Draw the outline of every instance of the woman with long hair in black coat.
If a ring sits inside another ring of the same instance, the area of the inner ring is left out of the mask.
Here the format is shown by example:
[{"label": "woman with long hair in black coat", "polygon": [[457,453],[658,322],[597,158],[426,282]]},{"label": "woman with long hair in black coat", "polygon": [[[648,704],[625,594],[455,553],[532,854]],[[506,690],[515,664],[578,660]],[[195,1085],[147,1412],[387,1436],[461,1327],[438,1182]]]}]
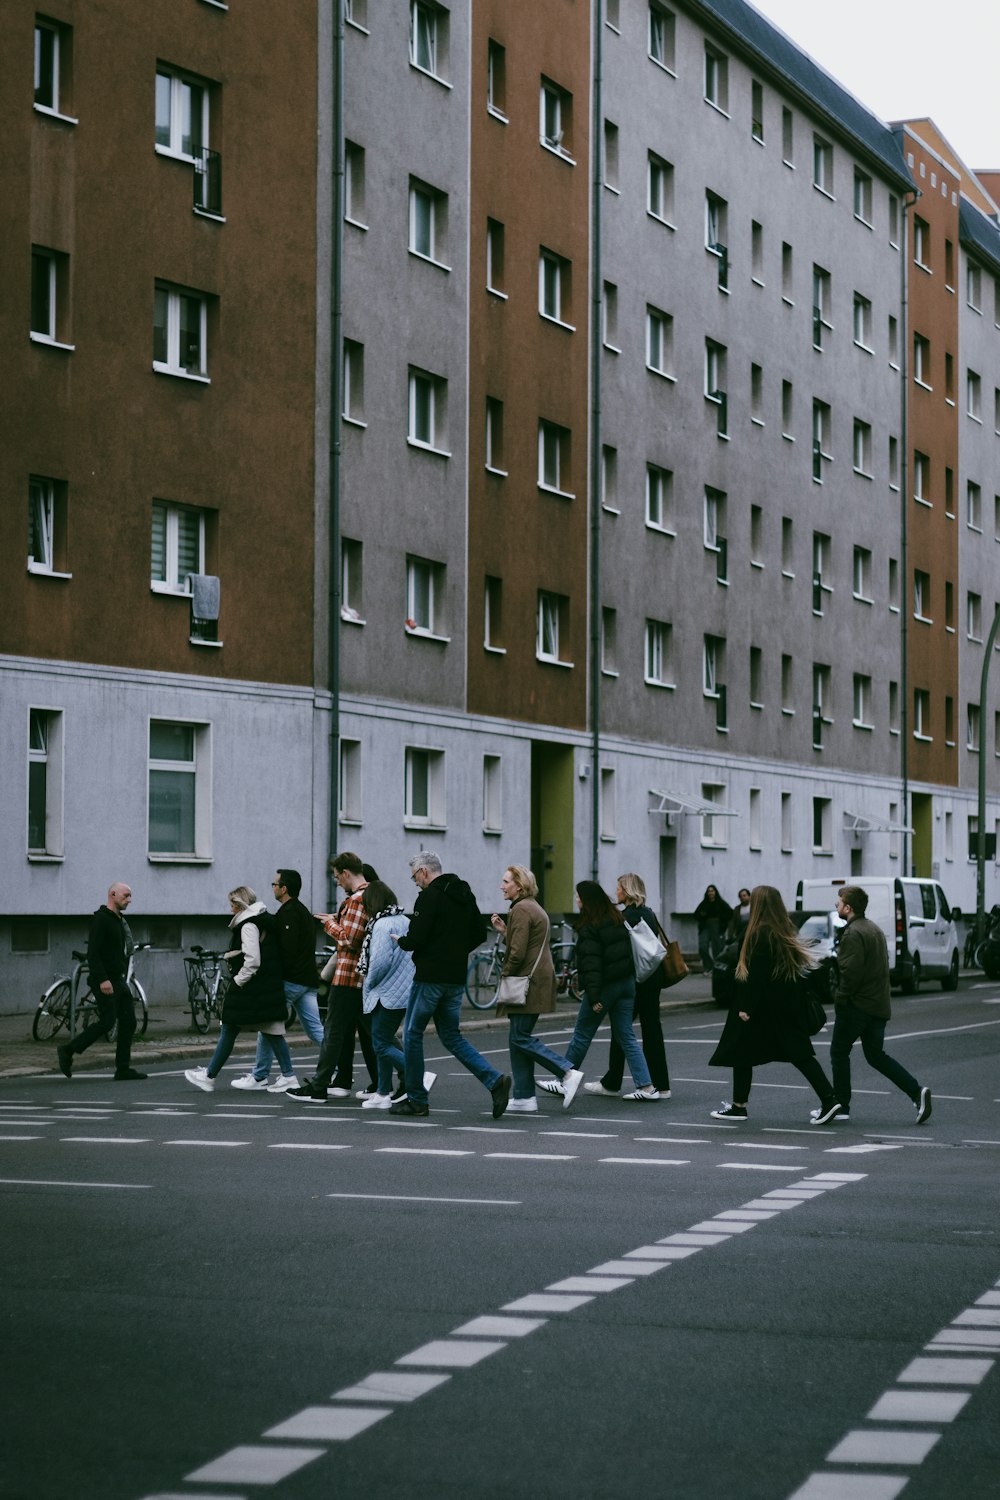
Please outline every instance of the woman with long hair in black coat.
[{"label": "woman with long hair in black coat", "polygon": [[801,983],[802,974],[815,964],[789,917],[780,893],[771,886],[756,886],[751,893],[750,915],[743,939],[736,971],[735,996],[720,1039],[709,1065],[733,1068],[733,1101],[712,1112],[714,1119],[746,1120],[754,1067],[779,1060],[796,1066],[816,1092],[821,1105],[811,1118],[811,1124],[822,1125],[837,1116],[839,1105],[830,1082],[816,1058],[809,1033],[806,998]]}]

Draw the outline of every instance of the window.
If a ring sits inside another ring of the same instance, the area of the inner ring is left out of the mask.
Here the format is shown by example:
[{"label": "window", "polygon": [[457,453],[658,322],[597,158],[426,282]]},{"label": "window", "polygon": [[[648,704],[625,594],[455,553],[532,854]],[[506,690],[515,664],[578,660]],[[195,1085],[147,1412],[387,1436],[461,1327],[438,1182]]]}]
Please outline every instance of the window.
[{"label": "window", "polygon": [[[701,844],[708,847],[725,848],[727,844],[727,817],[720,814],[705,813],[702,818],[702,827]],[[726,788],[723,784],[703,783],[701,787],[701,796],[704,803],[723,807]]]},{"label": "window", "polygon": [[823,482],[823,463],[832,461],[831,444],[831,432],[832,428],[831,409],[827,403],[814,399],[813,404],[813,480],[819,483]]},{"label": "window", "polygon": [[647,210],[650,215],[666,223],[672,219],[674,208],[674,166],[650,150],[647,154]]},{"label": "window", "polygon": [[997,435],[1000,435],[1000,388],[995,387],[994,394],[994,428]]},{"label": "window", "polygon": [[781,849],[783,853],[793,853],[793,819],[792,794],[782,791],[780,809],[781,839]]},{"label": "window", "polygon": [[411,367],[408,376],[408,442],[412,445],[431,449],[444,456],[448,456],[446,449],[447,415],[447,381],[439,376]]},{"label": "window", "polygon": [[889,731],[890,735],[898,735],[900,731],[899,687],[897,682],[891,680],[888,685],[888,711]]},{"label": "window", "polygon": [[364,345],[346,337],[343,342],[343,371],[342,412],[344,419],[354,423],[364,425]]},{"label": "window", "polygon": [[752,504],[750,514],[750,547],[751,565],[762,569],[765,563],[762,554],[763,509],[760,505]]},{"label": "window", "polygon": [[982,269],[970,260],[967,263],[967,299],[969,307],[978,312],[982,310]]},{"label": "window", "polygon": [[751,646],[749,650],[749,668],[750,702],[751,707],[758,709],[763,706],[763,653],[761,647]]},{"label": "window", "polygon": [[788,242],[782,242],[782,299],[790,305],[794,305],[792,296],[793,284],[793,248]]},{"label": "window", "polygon": [[[955,747],[955,724],[954,701],[953,697],[945,695],[945,736],[946,744],[950,749]],[[948,831],[946,826],[946,836]]]},{"label": "window", "polygon": [[341,537],[341,618],[348,623],[364,625],[363,597],[363,545],[360,540]]},{"label": "window", "polygon": [[728,57],[706,43],[704,67],[704,99],[724,113],[728,113]]},{"label": "window", "polygon": [[63,711],[30,707],[28,733],[28,808],[27,851],[29,855],[61,858],[64,852],[63,835]]},{"label": "window", "polygon": [[705,347],[705,397],[717,406],[717,434],[723,437],[727,435],[727,407],[726,374],[727,352],[726,347],[706,338]]},{"label": "window", "polygon": [[824,797],[813,797],[812,801],[813,809],[813,852],[832,853],[832,799]]},{"label": "window", "polygon": [[974,371],[970,369],[967,372],[967,414],[977,422],[981,422],[981,377]]},{"label": "window", "polygon": [[409,188],[409,228],[408,247],[410,252],[443,265],[446,254],[448,213],[448,195],[411,176]]},{"label": "window", "polygon": [[646,527],[668,532],[670,528],[673,494],[673,472],[648,462],[646,468]]},{"label": "window", "polygon": [[728,207],[727,202],[710,191],[706,195],[705,227],[706,247],[718,260],[717,277],[720,290],[728,290],[728,272],[729,268],[728,245]]},{"label": "window", "polygon": [[794,672],[793,659],[790,654],[782,654],[781,661],[781,701],[782,713],[789,716],[795,714],[794,699]]},{"label": "window", "polygon": [[954,358],[951,353],[945,352],[945,397],[949,404],[954,405],[955,397],[955,387]]},{"label": "window", "polygon": [[888,215],[889,227],[888,232],[889,242],[892,247],[898,249],[899,245],[900,210],[900,202],[897,195],[890,193],[888,203]]},{"label": "window", "polygon": [[606,23],[610,29],[617,31],[620,29],[620,0],[606,0],[605,7],[605,15]]},{"label": "window", "polygon": [[724,674],[725,642],[724,638],[706,634],[703,641],[703,692],[706,697],[717,698],[723,690],[722,683]]},{"label": "window", "polygon": [[853,552],[853,594],[855,598],[867,602],[871,603],[872,554],[869,549],[854,545]]},{"label": "window", "polygon": [[981,485],[972,481],[967,481],[967,524],[969,528],[978,531],[982,531],[982,502]]},{"label": "window", "polygon": [[31,274],[30,335],[33,341],[54,344],[67,349],[73,348],[68,342],[69,326],[69,257],[64,253],[38,246],[31,246]]},{"label": "window", "polygon": [[751,419],[754,424],[764,426],[763,409],[763,371],[761,365],[751,362]]},{"label": "window", "polygon": [[915,382],[922,385],[927,389],[931,389],[930,374],[930,341],[923,335],[914,333],[913,374]]},{"label": "window", "polygon": [[501,120],[506,120],[506,50],[502,45],[489,37],[487,53],[487,107],[489,112]]},{"label": "window", "polygon": [[366,194],[365,149],[351,140],[346,140],[344,162],[344,205],[345,219],[359,227],[365,227],[365,204]]},{"label": "window", "polygon": [[483,831],[494,833],[502,831],[502,760],[500,755],[487,753],[483,757]]},{"label": "window", "polygon": [[155,83],[155,149],[159,152],[176,156],[188,161],[201,160],[209,142],[211,84],[160,64],[157,69]]},{"label": "window", "polygon": [[407,827],[445,827],[445,757],[443,751],[409,746],[404,749],[404,822]]},{"label": "window", "polygon": [[648,618],[645,623],[645,665],[644,680],[648,686],[674,687],[671,655],[672,649],[672,626],[668,623]]},{"label": "window", "polygon": [[504,403],[495,397],[486,397],[485,458],[486,467],[495,473],[506,474],[504,459]]},{"label": "window", "polygon": [[617,611],[610,607],[602,607],[601,614],[600,656],[602,674],[610,676],[618,676],[617,643]]},{"label": "window", "polygon": [[855,418],[853,424],[853,467],[856,472],[868,478],[872,478],[872,429],[870,424]]},{"label": "window", "polygon": [[888,463],[889,485],[892,490],[899,490],[899,447],[897,438],[890,435],[888,441]]},{"label": "window", "polygon": [[782,380],[782,436],[790,441],[795,441],[792,434],[794,393],[792,381]]},{"label": "window", "polygon": [[199,508],[154,500],[152,507],[151,553],[151,581],[154,588],[168,593],[191,594],[191,575],[205,573],[205,512]]},{"label": "window", "polygon": [[542,77],[540,93],[540,139],[543,146],[572,162],[573,124],[572,95],[555,83]]},{"label": "window", "polygon": [[824,332],[833,330],[830,320],[831,310],[831,281],[830,272],[814,264],[813,269],[813,346],[818,349],[822,349]]},{"label": "window", "polygon": [[618,452],[616,448],[603,444],[601,458],[601,500],[602,508],[614,514],[620,514],[617,504],[618,496]]},{"label": "window", "polygon": [[484,587],[484,645],[487,650],[500,653],[504,652],[503,640],[502,580],[498,577],[486,575]]},{"label": "window", "polygon": [[547,420],[540,420],[539,425],[538,448],[538,485],[544,489],[571,496],[571,433],[568,429]]},{"label": "window", "polygon": [[618,286],[605,280],[603,289],[604,293],[602,305],[603,332],[602,334],[604,346],[618,353]]},{"label": "window", "polygon": [[204,859],[211,858],[210,788],[211,779],[210,725],[154,720],[149,723],[148,793],[148,849],[150,857],[163,856]]},{"label": "window", "polygon": [[759,851],[762,847],[762,792],[760,788],[749,788],[749,828],[748,847],[752,850]]},{"label": "window", "polygon": [[656,3],[651,3],[649,7],[648,24],[648,54],[651,60],[672,73],[675,68],[675,46],[676,22],[674,14]]},{"label": "window", "polygon": [[562,646],[568,632],[568,612],[569,602],[566,597],[547,591],[539,590],[537,597],[537,617],[536,658],[542,662],[569,664],[562,655]]},{"label": "window", "polygon": [[899,369],[899,344],[898,321],[894,315],[888,315],[888,344],[889,364],[894,369]]},{"label": "window", "polygon": [[946,630],[950,633],[954,633],[954,587],[952,581],[946,579],[945,584],[945,624]]},{"label": "window", "polygon": [[201,293],[156,282],[154,293],[153,368],[158,372],[207,381],[207,344],[208,298]]},{"label": "window", "polygon": [[763,85],[755,80],[751,82],[751,131],[753,139],[762,144],[764,143],[764,95]]},{"label": "window", "polygon": [[367,28],[368,20],[368,0],[345,0],[345,20],[363,30]]},{"label": "window", "polygon": [[36,17],[34,32],[34,104],[36,109],[60,116],[67,121],[72,118],[68,113],[72,100],[72,44],[73,32],[71,27],[47,18]]},{"label": "window", "polygon": [[443,638],[443,614],[445,586],[445,568],[442,564],[420,557],[408,556],[406,560],[406,631],[410,634],[430,635]]},{"label": "window", "polygon": [[66,547],[67,529],[67,485],[61,481],[34,475],[29,477],[28,494],[28,553],[27,566],[29,572],[57,574],[68,576]]},{"label": "window", "polygon": [[789,517],[782,518],[781,551],[782,571],[785,576],[794,577],[793,565],[794,557],[794,545],[793,520]]},{"label": "window", "polygon": [[814,134],[813,141],[813,186],[825,194],[832,197],[834,184],[833,173],[833,145],[818,135]]},{"label": "window", "polygon": [[673,350],[673,318],[659,309],[647,305],[646,314],[646,367],[652,371],[665,376],[670,376],[672,372]]},{"label": "window", "polygon": [[813,614],[822,615],[824,611],[824,595],[832,594],[832,587],[826,579],[829,569],[831,542],[829,535],[818,532],[813,532]]},{"label": "window", "polygon": [[945,471],[945,497],[946,515],[950,518],[954,518],[954,471],[950,466],[946,466]]},{"label": "window", "polygon": [[891,612],[899,613],[900,603],[899,565],[897,559],[890,558],[888,564],[888,592],[889,608]]},{"label": "window", "polygon": [[341,823],[361,824],[362,819],[361,742],[353,739],[340,739],[339,818]]},{"label": "window", "polygon": [[784,164],[791,167],[793,163],[794,135],[794,122],[792,109],[782,106],[782,155]]},{"label": "window", "polygon": [[980,595],[970,591],[967,595],[967,636],[970,641],[982,642],[982,600]]},{"label": "window", "polygon": [[448,11],[426,0],[411,0],[410,11],[410,59],[411,65],[440,79],[445,77],[448,63]]},{"label": "window", "polygon": [[871,301],[855,291],[853,302],[853,337],[855,344],[870,351],[872,334],[872,306]]},{"label": "window", "polygon": [[706,486],[704,496],[704,544],[707,550],[718,551],[725,546],[726,539],[724,534],[726,497],[725,493],[714,488]]},{"label": "window", "polygon": [[863,728],[871,728],[872,694],[872,677],[868,675],[854,673],[853,678],[853,721],[854,727]]},{"label": "window", "polygon": [[872,223],[872,178],[855,166],[854,173],[854,217],[870,227]]},{"label": "window", "polygon": [[504,254],[505,244],[505,225],[491,218],[487,220],[486,247],[486,281],[487,289],[501,296],[505,296]]},{"label": "window", "polygon": [[539,260],[539,315],[568,327],[572,327],[572,262],[542,247]]},{"label": "window", "polygon": [[618,126],[609,120],[604,121],[604,185],[616,193],[619,185],[619,131]]},{"label": "window", "polygon": [[913,234],[914,262],[926,270],[931,270],[930,257],[930,231],[928,223],[919,216],[915,214],[913,218]]},{"label": "window", "polygon": [[827,665],[814,663],[812,674],[812,708],[813,748],[822,749],[824,727],[832,724],[831,703],[831,668]]},{"label": "window", "polygon": [[966,746],[968,750],[978,753],[980,746],[980,704],[969,702],[967,706],[967,733]]},{"label": "window", "polygon": [[761,224],[756,221],[751,222],[751,270],[752,280],[759,285],[764,285],[763,264],[763,229]]},{"label": "window", "polygon": [[600,836],[603,840],[613,841],[616,837],[615,774],[614,768],[600,768],[599,818]]},{"label": "window", "polygon": [[928,623],[931,623],[930,608],[930,576],[926,571],[915,569],[914,574],[913,590],[914,606],[914,617]]},{"label": "window", "polygon": [[951,239],[945,238],[945,277],[946,287],[949,292],[954,292],[955,278],[954,274],[955,266],[954,244]]}]

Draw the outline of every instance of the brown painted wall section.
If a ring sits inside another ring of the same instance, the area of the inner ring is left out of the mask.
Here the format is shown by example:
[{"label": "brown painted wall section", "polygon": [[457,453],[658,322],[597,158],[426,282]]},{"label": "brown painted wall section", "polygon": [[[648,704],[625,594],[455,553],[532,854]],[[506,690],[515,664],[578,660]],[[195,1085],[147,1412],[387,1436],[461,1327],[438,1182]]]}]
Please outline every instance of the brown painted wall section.
[{"label": "brown painted wall section", "polygon": [[[506,0],[477,0],[473,10],[469,438],[469,711],[528,721],[582,726],[586,723],[587,675],[589,205],[590,21],[587,0],[541,0],[514,7]],[[554,497],[536,486],[539,417],[571,429],[570,500]],[[571,333],[538,316],[538,269],[540,245],[572,262]],[[572,95],[572,138],[563,140],[576,162],[573,166],[539,144],[539,99],[542,73]],[[570,600],[561,655],[574,663],[572,670],[535,660],[537,592],[541,587]],[[483,649],[484,576],[502,578],[504,656]],[[485,406],[487,395],[504,402],[504,479],[485,472]],[[485,290],[487,217],[505,224],[505,302]],[[505,47],[506,125],[486,112],[488,39]]]},{"label": "brown painted wall section", "polygon": [[[302,684],[312,681],[313,441],[315,321],[316,21],[314,3],[224,11],[202,4],[138,6],[131,0],[60,0],[44,12],[73,27],[73,127],[44,117],[32,109],[33,3],[8,3],[0,70],[0,134],[5,146],[5,188],[0,263],[5,295],[0,313],[6,393],[0,408],[0,594],[3,598],[0,651],[118,666]],[[150,591],[151,504],[154,498],[211,508],[206,570],[221,576],[220,650],[189,646],[189,602]],[[192,168],[154,153],[154,88],[158,60],[214,81],[210,144],[222,152],[224,225],[192,213]],[[157,277],[210,294],[208,386],[152,371],[153,295]],[[34,242],[70,255],[72,354],[29,342],[30,247]],[[68,482],[67,582],[27,574],[27,493],[31,472]]]}]

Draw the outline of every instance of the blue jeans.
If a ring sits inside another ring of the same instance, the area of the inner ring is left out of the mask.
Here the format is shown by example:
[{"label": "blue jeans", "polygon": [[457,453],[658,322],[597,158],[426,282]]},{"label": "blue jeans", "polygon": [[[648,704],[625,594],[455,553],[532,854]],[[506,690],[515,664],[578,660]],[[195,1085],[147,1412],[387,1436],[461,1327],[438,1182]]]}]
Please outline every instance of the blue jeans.
[{"label": "blue jeans", "polygon": [[502,1076],[460,1033],[459,1022],[464,985],[460,984],[437,984],[415,981],[407,1005],[403,1039],[405,1062],[405,1076],[408,1096],[414,1103],[427,1106],[428,1095],[423,1083],[424,1067],[423,1037],[428,1024],[433,1020],[439,1040],[451,1054],[491,1091]]},{"label": "blue jeans", "polygon": [[884,1050],[884,1034],[887,1020],[873,1016],[850,1004],[838,1004],[835,1008],[835,1019],[830,1051],[833,1088],[838,1100],[843,1107],[849,1107],[851,1099],[850,1054],[855,1041],[860,1039],[864,1056],[870,1066],[885,1077],[908,1096],[915,1104],[919,1102],[920,1086],[915,1078]]},{"label": "blue jeans", "polygon": [[[286,1004],[296,1012],[303,1030],[314,1043],[321,1045],[323,1038],[323,1027],[319,1014],[317,989],[285,981],[283,986]],[[259,1033],[253,1075],[259,1081],[264,1082],[269,1076],[271,1058],[271,1049],[265,1045],[265,1034]],[[288,1070],[289,1076],[293,1070],[290,1065]]]},{"label": "blue jeans", "polygon": [[534,1097],[535,1091],[534,1065],[536,1061],[561,1079],[572,1066],[566,1058],[551,1049],[532,1034],[539,1015],[523,1013],[511,1014],[509,1016],[509,1047],[514,1099],[528,1099]]},{"label": "blue jeans", "polygon": [[630,979],[603,986],[600,993],[601,1011],[594,1012],[590,997],[585,994],[581,1002],[573,1036],[565,1054],[573,1068],[578,1068],[585,1057],[598,1028],[606,1015],[610,1022],[612,1034],[624,1053],[636,1088],[647,1088],[651,1082],[650,1074],[640,1045],[633,1030],[632,1019],[635,1000],[635,980]]},{"label": "blue jeans", "polygon": [[[207,1069],[208,1076],[214,1079],[219,1073],[232,1052],[237,1037],[242,1028],[223,1021],[217,1046]],[[282,1073],[288,1076],[293,1071],[290,1053],[284,1035],[273,1035],[259,1032],[259,1042],[265,1042],[269,1054],[273,1052]],[[270,1065],[270,1056],[268,1056],[268,1069]]]},{"label": "blue jeans", "polygon": [[399,1009],[387,1009],[379,1001],[370,1015],[372,1039],[377,1061],[377,1090],[380,1095],[392,1094],[392,1079],[394,1066],[402,1076],[404,1072],[404,1055],[396,1040],[396,1034],[405,1013]]}]

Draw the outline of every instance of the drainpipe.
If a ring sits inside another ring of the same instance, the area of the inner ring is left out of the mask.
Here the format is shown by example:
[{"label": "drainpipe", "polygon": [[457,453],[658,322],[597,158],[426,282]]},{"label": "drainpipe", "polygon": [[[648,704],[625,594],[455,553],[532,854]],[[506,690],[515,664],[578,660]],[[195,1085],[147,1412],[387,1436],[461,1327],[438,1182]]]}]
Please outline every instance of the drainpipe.
[{"label": "drainpipe", "polygon": [[908,507],[909,462],[908,411],[909,399],[908,378],[909,364],[908,225],[909,211],[920,197],[919,189],[902,195],[901,239],[900,468],[900,574],[900,772],[902,787],[902,866],[904,875],[912,875],[910,840],[909,741],[909,678],[908,643],[909,628]]},{"label": "drainpipe", "polygon": [[979,702],[979,752],[976,857],[976,936],[978,941],[985,937],[985,897],[986,799],[986,715],[988,678],[994,647],[1000,626],[1000,606],[998,606],[985,649],[982,666]]},{"label": "drainpipe", "polygon": [[[341,497],[341,414],[343,402],[343,318],[344,156],[344,74],[345,0],[336,0],[336,20],[334,44],[334,139],[333,146],[334,168],[331,309],[332,330],[331,349],[329,462],[330,474],[328,588],[328,673],[331,698],[328,849],[331,860],[337,851],[339,830],[341,573],[340,501]],[[336,882],[328,869],[327,882],[327,910],[335,910]]]},{"label": "drainpipe", "polygon": [[603,89],[602,85],[603,33],[601,0],[594,0],[592,8],[594,79],[593,90],[592,137],[591,318],[591,415],[590,600],[590,665],[592,846],[591,851],[591,878],[597,883],[599,876],[600,815],[601,799],[600,752],[601,668],[601,578],[600,555],[602,448],[601,437],[601,323],[602,313],[601,228],[603,181]]}]

